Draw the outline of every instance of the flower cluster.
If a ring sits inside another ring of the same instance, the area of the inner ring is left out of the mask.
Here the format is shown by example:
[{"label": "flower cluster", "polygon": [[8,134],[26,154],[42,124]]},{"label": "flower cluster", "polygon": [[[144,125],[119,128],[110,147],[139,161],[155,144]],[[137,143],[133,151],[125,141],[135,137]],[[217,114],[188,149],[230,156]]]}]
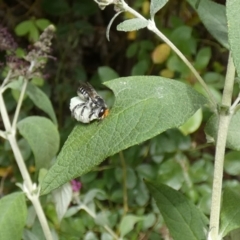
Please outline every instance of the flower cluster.
[{"label": "flower cluster", "polygon": [[12,36],[8,31],[7,28],[5,28],[1,26],[0,27],[0,50],[6,51],[10,51],[12,52],[17,48],[17,44]]},{"label": "flower cluster", "polygon": [[6,58],[6,65],[11,69],[12,75],[13,80],[15,76],[25,76],[27,80],[35,76],[41,75],[40,72],[46,64],[46,58],[50,58],[49,54],[51,53],[51,41],[54,35],[55,27],[51,25],[49,25],[40,36],[39,40],[31,46],[29,51],[25,57],[21,58],[16,56],[15,52],[17,45],[13,38],[6,28],[0,27],[0,50],[4,50],[7,51]]},{"label": "flower cluster", "polygon": [[49,25],[40,36],[39,40],[35,43],[33,45],[31,48],[31,51],[23,58],[27,61],[31,63],[31,67],[30,71],[33,72],[34,70],[38,70],[43,68],[45,66],[46,62],[46,58],[48,58],[51,56],[49,55],[51,52],[51,41],[54,35],[55,29],[53,25]]}]

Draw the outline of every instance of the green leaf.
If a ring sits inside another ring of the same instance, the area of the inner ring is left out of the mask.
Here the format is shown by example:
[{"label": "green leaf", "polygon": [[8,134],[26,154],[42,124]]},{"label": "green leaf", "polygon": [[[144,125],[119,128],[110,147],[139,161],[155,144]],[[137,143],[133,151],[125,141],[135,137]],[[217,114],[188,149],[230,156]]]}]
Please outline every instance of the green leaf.
[{"label": "green leaf", "polygon": [[[228,131],[226,146],[231,149],[239,151],[240,149],[240,133],[239,129],[240,117],[240,111],[237,111],[233,116],[230,123]],[[205,133],[216,141],[217,134],[218,128],[218,121],[219,123],[218,117],[217,115],[213,115],[208,121],[205,128]]]},{"label": "green leaf", "polygon": [[28,39],[29,37],[29,41],[34,42],[36,42],[39,38],[39,31],[37,27],[36,26],[35,24],[34,27],[33,27],[30,29]]},{"label": "green leaf", "polygon": [[25,225],[27,215],[27,211],[24,193],[20,192],[17,192],[10,194],[0,199],[0,232],[1,240],[8,240],[12,239],[17,240],[23,239],[22,238],[23,229]]},{"label": "green leaf", "polygon": [[105,83],[108,87],[112,89],[116,98],[114,106],[111,110],[109,116],[100,123],[83,124],[79,124],[75,127],[65,143],[57,159],[57,161],[50,170],[43,181],[42,192],[46,193],[70,180],[83,174],[89,171],[95,166],[101,163],[105,158],[129,147],[138,144],[151,138],[170,128],[179,127],[202,106],[207,103],[207,99],[189,86],[180,82],[160,77],[152,76],[137,76],[133,77],[119,78]]},{"label": "green leaf", "polygon": [[226,9],[224,5],[218,4],[212,1],[208,0],[201,1],[197,8],[196,9],[196,4],[198,0],[188,0],[188,1],[192,6],[198,12],[199,16],[202,21],[204,25],[213,37],[226,48],[228,49],[229,48],[228,37],[228,32],[226,14]]},{"label": "green leaf", "polygon": [[229,232],[235,229],[240,228],[240,207],[239,209],[240,196],[239,192],[236,192],[229,188],[227,188],[224,190],[223,197],[222,207],[221,214],[221,223],[220,232],[222,237],[226,236]]},{"label": "green leaf", "polygon": [[52,23],[47,19],[39,19],[35,21],[35,22],[39,29],[41,29],[43,32],[45,29],[46,28]]},{"label": "green leaf", "polygon": [[209,47],[203,47],[205,48],[201,48],[197,54],[195,64],[194,64],[196,69],[202,70],[202,69],[206,68],[210,60],[211,56],[211,48]]},{"label": "green leaf", "polygon": [[202,109],[200,109],[192,116],[179,128],[184,135],[187,135],[196,131],[200,126],[202,122]]},{"label": "green leaf", "polygon": [[138,30],[144,28],[148,25],[148,21],[144,19],[137,18],[133,18],[133,19],[126,20],[118,25],[117,26],[117,30],[120,31],[125,31],[125,32]]},{"label": "green leaf", "polygon": [[169,1],[167,0],[151,0],[150,10],[151,18],[153,18],[156,13]]},{"label": "green leaf", "polygon": [[41,89],[29,82],[28,84],[26,93],[36,106],[42,110],[49,115],[55,124],[57,125],[57,121],[56,117],[52,104],[49,99],[48,97]]},{"label": "green leaf", "polygon": [[188,200],[179,192],[167,186],[160,183],[146,181],[147,186],[149,190],[153,196],[159,209],[170,232],[174,240],[195,240],[206,239],[206,234],[205,230],[207,229],[207,219],[193,203]]},{"label": "green leaf", "polygon": [[149,66],[148,62],[146,60],[142,60],[138,62],[133,66],[131,73],[131,75],[142,75],[146,74],[147,70],[148,70]]},{"label": "green leaf", "polygon": [[35,28],[34,24],[32,20],[28,20],[24,21],[20,23],[15,27],[15,31],[16,35],[21,36],[23,36],[27,34],[31,31],[31,29]]},{"label": "green leaf", "polygon": [[134,229],[134,226],[137,222],[142,221],[145,219],[142,217],[137,216],[133,215],[127,215],[123,217],[120,223],[120,227],[119,228],[121,237],[123,237],[128,233]]},{"label": "green leaf", "polygon": [[228,0],[226,5],[226,9],[228,26],[228,31],[229,41],[231,52],[234,62],[238,76],[240,76],[240,31],[239,25],[240,21],[240,17],[239,13],[240,11],[240,7],[239,0]]},{"label": "green leaf", "polygon": [[[57,124],[57,121],[53,107],[47,95],[39,88],[33,84],[29,82],[27,88],[26,93],[36,106],[42,110],[50,116],[55,124]],[[20,80],[12,82],[6,86],[9,88],[14,89],[21,91],[23,83],[24,82],[19,79]]]},{"label": "green leaf", "polygon": [[229,152],[225,155],[224,170],[230,175],[236,176],[240,175],[240,152],[238,151],[232,151],[230,152]]},{"label": "green leaf", "polygon": [[107,66],[101,66],[103,67],[99,67],[98,70],[98,75],[99,75],[102,82],[103,82],[114,79],[119,77],[118,73],[114,70],[111,68]]},{"label": "green leaf", "polygon": [[34,154],[37,169],[44,168],[48,168],[51,160],[56,154],[58,152],[60,139],[59,134],[57,128],[48,118],[42,117],[33,116],[25,118],[17,123],[17,126],[21,135],[27,140]]},{"label": "green leaf", "polygon": [[73,193],[71,184],[68,182],[59,188],[55,190],[54,190],[52,194],[55,207],[59,222],[61,222],[62,219],[68,209],[73,197]]}]

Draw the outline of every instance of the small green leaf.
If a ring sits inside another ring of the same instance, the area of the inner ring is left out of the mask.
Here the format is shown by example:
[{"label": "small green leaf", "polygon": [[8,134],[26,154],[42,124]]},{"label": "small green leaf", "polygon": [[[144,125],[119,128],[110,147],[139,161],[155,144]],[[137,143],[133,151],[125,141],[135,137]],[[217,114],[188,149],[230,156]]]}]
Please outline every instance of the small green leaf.
[{"label": "small green leaf", "polygon": [[22,239],[22,235],[26,220],[27,215],[27,211],[24,193],[20,192],[16,192],[11,194],[10,194],[0,199],[0,236],[1,240],[9,240],[11,239],[18,240]]},{"label": "small green leaf", "polygon": [[142,221],[145,219],[142,217],[137,216],[133,215],[127,215],[123,217],[121,221],[120,226],[119,228],[121,237],[123,237],[128,233],[134,229],[134,226],[137,222]]},{"label": "small green leaf", "polygon": [[[224,5],[218,4],[214,2],[209,0],[205,0],[200,2],[197,8],[196,9],[196,4],[198,0],[188,0],[192,7],[198,12],[199,16],[202,21],[204,25],[213,37],[221,44],[226,48],[229,48],[228,37],[228,31],[226,15],[226,8]],[[235,0],[236,3],[239,0]]]},{"label": "small green leaf", "polygon": [[240,210],[239,208],[240,196],[239,192],[235,192],[234,190],[227,188],[224,190],[223,197],[222,207],[221,214],[221,225],[220,229],[221,235],[222,237],[226,236],[229,232],[235,229],[240,228]]},{"label": "small green leaf", "polygon": [[33,117],[28,117],[18,122],[17,126],[21,135],[27,140],[34,154],[35,158],[36,166],[38,169],[43,168],[48,168],[51,160],[55,156],[58,151],[60,138],[56,126],[48,119],[43,117],[31,116]]},{"label": "small green leaf", "polygon": [[133,66],[131,73],[131,75],[135,75],[134,76],[138,75],[142,75],[146,74],[147,70],[148,70],[149,64],[146,60],[142,60],[138,62]]},{"label": "small green leaf", "polygon": [[59,188],[55,190],[54,190],[52,194],[56,210],[56,211],[58,218],[58,219],[60,223],[62,219],[66,212],[73,197],[73,193],[72,188],[70,183],[68,182]]},{"label": "small green leaf", "polygon": [[227,13],[228,31],[229,42],[230,46],[231,52],[234,62],[238,76],[240,76],[240,49],[239,45],[240,41],[240,27],[239,29],[240,17],[239,13],[240,11],[240,7],[239,0],[227,0],[226,9]]},{"label": "small green leaf", "polygon": [[224,170],[230,175],[236,176],[240,175],[240,152],[238,151],[230,151],[225,155]]},{"label": "small green leaf", "polygon": [[193,203],[188,200],[179,192],[167,186],[160,183],[146,181],[147,186],[149,190],[153,196],[159,209],[170,232],[174,240],[195,240],[206,239],[207,219]]},{"label": "small green leaf", "polygon": [[197,54],[195,62],[195,64],[194,64],[196,69],[201,70],[207,67],[208,64],[210,60],[211,56],[211,48],[209,47],[203,47],[205,48],[201,48]]},{"label": "small green leaf", "polygon": [[170,128],[179,127],[202,106],[207,103],[206,98],[187,85],[182,83],[161,77],[151,76],[137,76],[133,77],[119,78],[105,83],[108,87],[112,89],[116,98],[115,103],[108,116],[101,123],[79,124],[75,127],[65,143],[57,159],[57,161],[49,171],[43,182],[42,191],[46,193],[70,180],[83,174],[89,171],[95,166],[101,163],[105,158],[129,147],[138,144],[151,138]]},{"label": "small green leaf", "polygon": [[156,13],[169,1],[167,0],[151,0],[150,11],[151,18],[153,18]]},{"label": "small green leaf", "polygon": [[[240,111],[237,111],[233,116],[230,123],[228,131],[227,140],[226,146],[231,149],[239,151],[240,149],[240,133],[239,129],[240,119]],[[218,128],[218,121],[219,123],[218,117],[217,115],[213,115],[208,121],[205,128],[205,133],[216,141],[217,134]]]},{"label": "small green leaf", "polygon": [[36,24],[40,30],[44,31],[46,27],[47,28],[51,23],[48,19],[39,19],[35,21]]},{"label": "small green leaf", "polygon": [[34,27],[31,28],[29,32],[29,38],[28,36],[29,40],[29,41],[34,42],[36,42],[39,38],[39,34],[40,34],[38,29],[35,24]]},{"label": "small green leaf", "polygon": [[15,31],[16,35],[21,36],[23,36],[27,34],[31,31],[32,28],[35,28],[34,24],[32,20],[28,20],[24,21],[20,23],[15,27]]},{"label": "small green leaf", "polygon": [[192,116],[179,128],[184,135],[187,135],[196,131],[200,126],[202,122],[202,109],[200,109]]},{"label": "small green leaf", "polygon": [[133,18],[133,19],[126,20],[118,25],[117,28],[118,31],[125,31],[125,32],[138,30],[144,28],[148,25],[148,21],[144,19],[137,18]]},{"label": "small green leaf", "polygon": [[101,66],[103,67],[99,67],[98,70],[98,75],[99,75],[102,82],[103,82],[114,79],[119,77],[118,73],[114,70],[111,68],[107,66]]}]

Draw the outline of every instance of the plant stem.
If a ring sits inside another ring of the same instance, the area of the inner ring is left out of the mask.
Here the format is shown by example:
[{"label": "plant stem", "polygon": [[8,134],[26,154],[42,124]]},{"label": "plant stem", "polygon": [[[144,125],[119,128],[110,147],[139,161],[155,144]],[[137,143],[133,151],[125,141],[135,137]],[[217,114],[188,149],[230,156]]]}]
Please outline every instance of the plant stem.
[{"label": "plant stem", "polygon": [[16,126],[18,118],[22,104],[26,90],[28,82],[26,79],[22,79],[23,81],[23,85],[21,90],[20,97],[19,97],[16,109],[14,116],[12,125],[12,129],[16,129]]},{"label": "plant stem", "polygon": [[122,166],[123,176],[123,195],[124,211],[124,216],[128,211],[128,201],[127,184],[127,170],[125,162],[124,156],[122,151],[119,152],[119,153]]},{"label": "plant stem", "polygon": [[148,27],[149,30],[153,32],[166,43],[171,47],[171,48],[181,59],[188,67],[192,72],[195,76],[196,78],[205,90],[208,96],[211,103],[213,109],[216,109],[217,105],[215,99],[212,94],[208,87],[202,78],[193,66],[188,60],[174,44],[161,32],[160,32],[156,26],[154,21],[152,20],[148,20],[136,11],[130,7],[122,0],[122,2],[124,10],[129,12],[138,18],[145,20],[149,22]]},{"label": "plant stem", "polygon": [[[220,210],[221,206],[222,181],[223,175],[224,159],[226,143],[229,124],[232,116],[229,111],[224,110],[220,111],[218,130],[216,144],[215,160],[214,171],[213,181],[212,196],[211,208],[210,219],[210,229],[209,236],[210,234],[210,239],[214,240],[218,240],[220,236],[219,235]],[[222,106],[226,107],[229,109],[231,106],[232,95],[234,82],[235,70],[234,64],[232,59],[231,54],[229,54],[228,65],[225,82],[223,93],[222,102]]]},{"label": "plant stem", "polygon": [[[45,216],[41,205],[39,199],[38,195],[34,195],[34,191],[35,189],[31,179],[23,158],[16,140],[16,124],[11,126],[11,124],[4,100],[1,92],[3,85],[0,89],[0,111],[6,132],[6,136],[11,146],[15,159],[17,163],[23,179],[24,183],[23,183],[26,187],[28,191],[33,197],[29,198],[29,199],[32,203],[34,207],[40,223],[42,227],[45,237],[46,240],[53,240],[50,229],[47,222],[46,216]],[[17,123],[17,119],[20,109],[21,105],[22,104],[18,102],[17,108],[14,119]],[[25,91],[27,85],[27,81],[25,81],[26,83],[21,91],[21,95],[19,101],[21,101],[22,102]],[[4,82],[6,82],[5,79]]]}]

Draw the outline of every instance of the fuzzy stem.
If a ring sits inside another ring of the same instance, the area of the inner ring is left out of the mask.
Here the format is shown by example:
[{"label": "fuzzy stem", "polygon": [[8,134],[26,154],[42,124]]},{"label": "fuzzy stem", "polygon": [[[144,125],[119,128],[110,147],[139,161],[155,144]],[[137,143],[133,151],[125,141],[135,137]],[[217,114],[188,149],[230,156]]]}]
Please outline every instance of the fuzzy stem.
[{"label": "fuzzy stem", "polygon": [[[28,192],[34,195],[34,197],[29,199],[32,203],[34,207],[40,223],[42,227],[45,237],[46,240],[53,240],[50,229],[48,225],[46,217],[44,213],[37,194],[35,197],[33,190],[34,192],[34,187],[28,171],[23,158],[16,140],[16,135],[15,137],[16,130],[16,126],[11,126],[11,124],[4,100],[2,95],[2,91],[3,84],[0,90],[0,111],[6,132],[6,136],[9,141],[11,147],[16,161],[22,176],[24,183],[28,190]],[[18,111],[20,111],[21,104],[18,103],[19,109]],[[25,90],[23,88],[22,92],[24,96],[24,94]]]},{"label": "fuzzy stem", "polygon": [[122,5],[124,10],[129,12],[138,18],[145,20],[149,22],[148,27],[149,30],[153,32],[166,43],[171,47],[171,48],[181,59],[188,67],[192,72],[195,76],[196,78],[205,90],[208,96],[211,103],[213,109],[216,109],[217,104],[216,103],[215,99],[210,91],[208,87],[202,78],[193,66],[188,60],[174,44],[161,32],[158,29],[155,24],[153,20],[148,20],[136,11],[130,7],[122,0]]},{"label": "fuzzy stem", "polygon": [[[226,143],[228,129],[232,115],[227,111],[223,109],[220,113],[219,120],[218,130],[216,144],[215,160],[214,173],[213,181],[212,196],[211,208],[210,219],[210,230],[209,234],[211,240],[216,240],[222,237],[219,234],[220,212],[221,204],[222,182],[223,175],[224,159]],[[229,109],[231,105],[232,95],[234,83],[235,69],[234,65],[233,60],[230,54],[229,55],[228,66],[226,76],[222,100],[222,106]]]},{"label": "fuzzy stem", "polygon": [[26,79],[23,79],[23,85],[21,90],[20,97],[19,97],[16,109],[14,116],[13,122],[12,125],[12,129],[16,129],[16,126],[18,118],[22,104],[26,90],[28,82]]}]

